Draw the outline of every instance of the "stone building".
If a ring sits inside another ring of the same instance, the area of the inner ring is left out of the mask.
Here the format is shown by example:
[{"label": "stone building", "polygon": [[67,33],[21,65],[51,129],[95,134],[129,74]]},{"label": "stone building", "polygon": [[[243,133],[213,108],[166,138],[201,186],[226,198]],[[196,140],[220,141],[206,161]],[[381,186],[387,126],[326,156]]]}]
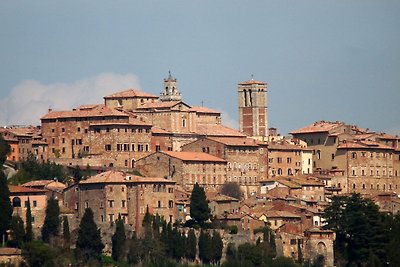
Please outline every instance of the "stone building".
[{"label": "stone building", "polygon": [[152,103],[157,101],[158,97],[154,95],[143,92],[136,89],[128,89],[123,91],[112,94],[104,97],[104,103],[106,107],[111,108],[115,108],[123,110],[133,110],[142,105],[148,103]]},{"label": "stone building", "polygon": [[67,188],[64,195],[65,207],[74,207],[79,219],[82,217],[86,208],[91,208],[94,214],[94,219],[97,225],[105,229],[109,227],[110,223],[114,223],[120,215],[125,224],[129,224],[135,230],[141,232],[142,223],[147,207],[151,214],[158,214],[163,217],[169,222],[174,222],[176,218],[176,210],[174,200],[174,188],[175,182],[163,178],[151,177],[141,177],[118,171],[108,171],[91,177],[74,186]]},{"label": "stone building", "polygon": [[240,131],[251,137],[257,137],[259,138],[268,137],[268,117],[267,94],[267,84],[264,82],[258,81],[251,79],[251,80],[239,83],[238,86],[239,108],[239,123]]},{"label": "stone building", "polygon": [[324,266],[334,266],[334,250],[333,243],[336,237],[334,231],[328,230],[324,230],[317,228],[313,228],[304,232],[305,239],[304,240],[304,258],[310,261],[311,264],[315,263],[320,256]]},{"label": "stone building", "polygon": [[[89,105],[79,107],[71,111],[51,111],[41,118],[42,122],[42,134],[49,147],[50,153],[50,158],[60,163],[68,165],[76,165],[85,166],[86,164],[97,165],[101,162],[110,166],[131,167],[135,160],[150,153],[151,135],[151,125],[126,113],[100,105]],[[96,161],[96,159],[106,159],[103,161]]]},{"label": "stone building", "polygon": [[222,159],[203,152],[186,152],[164,151],[156,152],[137,161],[135,167],[143,174],[147,176],[165,177],[176,182],[179,185],[186,189],[191,191],[195,182],[204,187],[216,189],[225,182],[227,178],[226,173],[226,161]]},{"label": "stone building", "polygon": [[227,161],[227,181],[232,182],[237,182],[241,187],[244,192],[248,195],[255,194],[258,190],[258,181],[263,180],[267,178],[268,158],[267,144],[259,143],[255,139],[240,137],[206,137],[188,144],[182,147],[182,151],[187,151],[204,152],[223,159]]},{"label": "stone building", "polygon": [[340,172],[344,175],[333,177],[331,182],[333,186],[337,186],[347,192],[373,193],[379,191],[385,191],[398,190],[400,185],[399,180],[400,175],[399,138],[387,134],[371,132],[353,125],[348,125],[342,122],[332,122],[320,121],[313,124],[291,132],[294,137],[307,142],[308,148],[313,150],[313,170],[319,172]]},{"label": "stone building", "polygon": [[269,173],[269,177],[282,176],[292,176],[297,175],[302,173],[303,163],[302,154],[303,148],[299,146],[290,144],[284,141],[280,142],[276,142],[268,144],[268,157]]},{"label": "stone building", "polygon": [[26,209],[29,201],[30,202],[32,218],[32,228],[36,237],[41,235],[41,229],[43,225],[45,217],[45,212],[47,204],[47,190],[41,189],[37,189],[21,186],[9,185],[10,196],[10,200],[12,204],[13,208],[13,215],[18,214],[25,223],[26,219]]},{"label": "stone building", "polygon": [[0,135],[2,135],[5,141],[9,144],[11,149],[11,153],[7,156],[7,160],[17,162],[21,162],[26,160],[30,154],[34,155],[37,160],[43,162],[47,160],[47,144],[41,140],[41,133],[40,128],[32,126],[9,126],[11,127],[0,128]]}]

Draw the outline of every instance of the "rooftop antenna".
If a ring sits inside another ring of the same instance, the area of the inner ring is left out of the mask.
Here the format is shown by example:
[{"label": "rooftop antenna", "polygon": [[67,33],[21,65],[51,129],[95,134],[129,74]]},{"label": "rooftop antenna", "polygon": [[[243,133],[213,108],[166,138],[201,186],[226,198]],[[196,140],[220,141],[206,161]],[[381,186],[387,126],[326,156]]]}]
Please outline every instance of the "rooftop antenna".
[{"label": "rooftop antenna", "polygon": [[203,99],[201,102],[201,106],[203,107],[204,103]]}]

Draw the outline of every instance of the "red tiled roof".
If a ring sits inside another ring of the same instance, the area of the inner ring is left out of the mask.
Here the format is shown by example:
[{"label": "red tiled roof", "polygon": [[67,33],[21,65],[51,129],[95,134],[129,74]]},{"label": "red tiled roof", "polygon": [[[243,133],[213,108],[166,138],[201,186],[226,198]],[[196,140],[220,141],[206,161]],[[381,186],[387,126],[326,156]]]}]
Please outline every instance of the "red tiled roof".
[{"label": "red tiled roof", "polygon": [[240,137],[209,137],[206,139],[209,139],[223,144],[229,146],[241,146],[250,147],[248,146],[254,147],[258,147],[257,142],[256,140],[250,138]]},{"label": "red tiled roof", "polygon": [[91,109],[81,109],[83,110],[78,109],[70,111],[51,111],[42,117],[41,119],[47,119],[68,118],[92,117],[114,116],[123,117],[128,117],[128,115],[122,112],[115,109],[108,108],[104,106],[98,106],[98,107]]},{"label": "red tiled roof", "polygon": [[110,170],[91,177],[85,180],[80,181],[80,184],[85,184],[108,183],[150,183],[154,182],[169,183],[175,183],[174,181],[159,177],[146,177],[138,176],[120,171]]},{"label": "red tiled roof", "polygon": [[115,122],[109,122],[95,123],[91,123],[90,126],[99,126],[118,125],[135,126],[149,126],[153,125],[142,120],[137,118],[129,117],[129,121],[127,122],[119,122],[121,121]]},{"label": "red tiled roof", "polygon": [[139,110],[144,109],[160,109],[171,108],[181,103],[184,105],[186,105],[186,104],[180,101],[167,101],[163,102],[159,101],[161,102],[147,103],[146,103],[136,108]]},{"label": "red tiled roof", "polygon": [[222,113],[216,110],[205,107],[199,106],[192,106],[191,109],[192,110],[198,113],[206,113],[215,114],[219,114]]},{"label": "red tiled roof", "polygon": [[157,134],[172,134],[171,132],[161,128],[154,126],[151,128],[151,132]]},{"label": "red tiled roof", "polygon": [[302,150],[303,148],[299,146],[294,145],[287,143],[271,143],[268,145],[268,149],[271,150]]},{"label": "red tiled roof", "polygon": [[22,186],[27,187],[42,187],[46,186],[50,184],[52,184],[51,188],[52,187],[56,187],[65,188],[66,186],[66,185],[60,182],[52,180],[34,180],[36,181],[32,181],[22,184]]},{"label": "red tiled roof", "polygon": [[339,144],[337,148],[340,149],[379,149],[394,150],[394,148],[377,142],[371,141],[347,141]]},{"label": "red tiled roof", "polygon": [[333,122],[319,121],[305,127],[290,132],[290,134],[296,134],[309,133],[328,132],[340,126],[344,125],[344,123],[342,122]]},{"label": "red tiled roof", "polygon": [[45,190],[35,189],[23,186],[9,185],[9,189],[10,193],[16,194],[17,193],[44,193],[47,191]]},{"label": "red tiled roof", "polygon": [[265,212],[265,214],[267,217],[268,218],[296,218],[300,219],[302,217],[300,216],[288,211],[281,211],[273,210],[269,210]]},{"label": "red tiled roof", "polygon": [[245,137],[247,136],[243,134],[238,131],[228,127],[218,124],[197,124],[197,128],[196,133],[201,135],[218,137]]},{"label": "red tiled roof", "polygon": [[203,152],[186,152],[166,151],[162,151],[164,152],[159,152],[162,153],[167,154],[168,156],[176,158],[185,161],[192,161],[199,162],[197,161],[216,162],[226,162],[226,161],[222,159]]},{"label": "red tiled roof", "polygon": [[136,89],[128,89],[123,91],[115,93],[111,95],[105,96],[104,99],[121,98],[136,98],[134,97],[143,98],[158,98],[157,96],[140,91]]}]

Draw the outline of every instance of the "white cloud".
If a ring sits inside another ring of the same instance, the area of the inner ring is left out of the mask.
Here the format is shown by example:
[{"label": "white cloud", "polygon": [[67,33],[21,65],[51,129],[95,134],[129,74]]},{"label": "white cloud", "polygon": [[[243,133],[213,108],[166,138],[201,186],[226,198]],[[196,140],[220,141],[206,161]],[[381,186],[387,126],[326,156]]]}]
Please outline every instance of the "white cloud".
[{"label": "white cloud", "polygon": [[68,84],[64,83],[44,84],[39,81],[33,80],[23,81],[14,87],[6,98],[0,100],[0,125],[8,125],[19,124],[26,125],[30,124],[35,125],[40,125],[40,118],[47,113],[48,108],[55,110],[69,110],[83,104],[98,104],[103,103],[103,96],[130,88],[140,89],[138,77],[132,74],[123,75],[111,73],[104,73],[96,76],[79,80]]},{"label": "white cloud", "polygon": [[227,112],[221,109],[216,109],[219,110],[221,113],[222,124],[229,127],[237,130],[239,129],[239,125],[238,121],[237,121],[230,116]]}]

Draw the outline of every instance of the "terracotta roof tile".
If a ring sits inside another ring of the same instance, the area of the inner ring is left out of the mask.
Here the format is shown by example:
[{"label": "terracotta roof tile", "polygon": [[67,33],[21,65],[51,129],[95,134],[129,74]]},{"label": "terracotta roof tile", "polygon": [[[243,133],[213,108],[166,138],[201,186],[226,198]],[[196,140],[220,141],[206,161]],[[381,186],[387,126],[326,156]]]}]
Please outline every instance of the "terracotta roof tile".
[{"label": "terracotta roof tile", "polygon": [[347,141],[339,144],[337,148],[340,149],[377,149],[394,150],[394,148],[390,146],[384,145],[380,143],[372,141]]},{"label": "terracotta roof tile", "polygon": [[146,177],[138,176],[123,172],[120,171],[110,170],[91,177],[85,180],[80,181],[80,184],[85,184],[108,183],[149,183],[154,182],[171,183],[175,183],[174,181],[159,177]]},{"label": "terracotta roof tile", "polygon": [[191,109],[192,110],[198,113],[206,113],[215,114],[219,114],[222,113],[218,111],[210,108],[199,106],[192,106]]},{"label": "terracotta roof tile", "polygon": [[302,128],[290,132],[290,134],[295,134],[310,133],[327,132],[331,131],[340,126],[345,125],[343,122],[331,122],[323,121],[319,121],[312,124]]},{"label": "terracotta roof tile", "polygon": [[222,137],[220,136],[227,137],[245,137],[247,136],[243,134],[238,131],[228,127],[218,124],[198,124],[197,127],[196,133],[202,135],[210,137]]},{"label": "terracotta roof tile", "polygon": [[241,146],[250,147],[248,146],[254,147],[258,147],[257,142],[256,140],[250,138],[238,137],[209,137],[206,139],[209,139],[223,144],[229,146]]},{"label": "terracotta roof tile", "polygon": [[155,134],[172,134],[172,132],[166,130],[155,126],[154,125],[151,129],[151,132]]},{"label": "terracotta roof tile", "polygon": [[197,161],[214,162],[226,162],[226,161],[222,159],[203,152],[184,152],[166,151],[162,151],[164,152],[160,152],[168,155],[175,158],[185,161],[192,161],[199,162]]},{"label": "terracotta roof tile", "polygon": [[148,109],[164,109],[171,108],[181,103],[184,105],[186,105],[186,104],[180,101],[167,101],[163,102],[159,101],[159,102],[150,103],[146,103],[138,107],[137,106],[137,110]]},{"label": "terracotta roof tile", "polygon": [[118,125],[123,126],[149,126],[153,125],[142,120],[137,118],[129,117],[129,121],[127,122],[118,122],[120,121],[114,122],[109,122],[95,123],[91,123],[90,126],[113,126],[111,125],[116,126]]},{"label": "terracotta roof tile", "polygon": [[50,183],[51,185],[51,187],[64,188],[66,188],[66,185],[60,182],[52,180],[34,180],[36,181],[31,181],[23,184],[20,186],[31,187],[44,187],[49,185]]},{"label": "terracotta roof tile", "polygon": [[42,117],[41,119],[48,119],[69,118],[94,117],[112,116],[115,117],[115,116],[122,117],[128,117],[128,115],[122,112],[115,109],[108,108],[104,106],[98,106],[98,107],[91,109],[77,109],[70,111],[51,111]]},{"label": "terracotta roof tile", "polygon": [[293,145],[288,143],[271,143],[268,145],[268,149],[271,150],[302,150],[304,149],[300,146]]},{"label": "terracotta roof tile", "polygon": [[36,189],[31,188],[23,186],[21,186],[9,185],[9,190],[11,194],[24,193],[43,193],[47,192],[46,190]]},{"label": "terracotta roof tile", "polygon": [[104,97],[104,99],[123,98],[132,98],[136,97],[145,98],[158,98],[157,96],[143,92],[139,90],[135,89],[129,89],[109,95]]}]

